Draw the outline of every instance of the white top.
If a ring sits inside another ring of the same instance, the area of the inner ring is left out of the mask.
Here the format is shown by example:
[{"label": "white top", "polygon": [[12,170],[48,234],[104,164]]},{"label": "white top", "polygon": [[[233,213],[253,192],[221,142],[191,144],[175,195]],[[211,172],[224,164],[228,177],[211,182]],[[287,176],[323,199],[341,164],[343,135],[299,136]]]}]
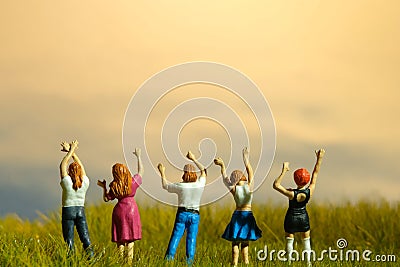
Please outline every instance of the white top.
[{"label": "white top", "polygon": [[73,186],[72,178],[68,175],[64,177],[61,180],[60,184],[63,190],[62,191],[62,206],[64,207],[79,206],[84,206],[86,192],[89,186],[89,179],[87,176],[83,176],[83,178],[82,187],[75,191],[72,186]]},{"label": "white top", "polygon": [[178,196],[178,207],[184,207],[190,209],[199,210],[200,202],[202,194],[204,190],[204,187],[206,183],[206,176],[200,176],[196,182],[184,183],[184,182],[168,184],[166,190],[171,193],[176,193]]},{"label": "white top", "polygon": [[236,203],[237,207],[243,207],[241,206],[251,205],[252,201],[253,195],[247,183],[241,186],[237,185],[236,184],[234,199]]}]

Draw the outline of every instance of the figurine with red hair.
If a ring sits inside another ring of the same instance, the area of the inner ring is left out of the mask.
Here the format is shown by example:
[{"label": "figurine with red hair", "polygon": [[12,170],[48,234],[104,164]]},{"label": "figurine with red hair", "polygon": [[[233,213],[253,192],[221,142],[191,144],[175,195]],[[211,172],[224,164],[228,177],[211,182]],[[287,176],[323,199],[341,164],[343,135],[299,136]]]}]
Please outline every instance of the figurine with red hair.
[{"label": "figurine with red hair", "polygon": [[289,207],[286,214],[284,222],[284,227],[286,234],[286,249],[288,261],[291,262],[294,239],[294,233],[301,233],[304,249],[306,253],[308,263],[310,266],[310,255],[311,251],[310,238],[310,228],[309,217],[306,209],[306,205],[312,196],[316,186],[317,178],[322,160],[325,153],[325,149],[321,149],[315,152],[317,158],[312,175],[310,180],[310,173],[304,168],[299,169],[294,172],[294,180],[297,186],[297,189],[287,189],[281,185],[281,181],[287,171],[289,171],[289,163],[284,161],[281,175],[274,180],[273,188],[284,195],[289,198]]},{"label": "figurine with red hair", "polygon": [[[118,201],[113,210],[112,217],[112,227],[111,231],[112,241],[116,243],[121,256],[127,259],[128,264],[131,264],[133,259],[133,253],[134,241],[142,239],[142,233],[140,216],[138,208],[136,203],[134,197],[138,188],[142,183],[142,176],[144,171],[141,156],[141,150],[137,147],[133,153],[137,157],[138,167],[138,173],[132,176],[127,166],[118,162],[112,166],[113,181],[109,185],[109,191],[107,192],[105,180],[96,182],[98,185],[103,188],[103,199],[106,203],[111,200],[117,199]],[[124,252],[127,248],[127,253]]]},{"label": "figurine with red hair", "polygon": [[[62,227],[63,237],[68,246],[70,252],[73,252],[74,248],[74,228],[75,226],[84,248],[88,254],[89,258],[93,256],[93,252],[89,235],[88,227],[86,219],[84,206],[86,193],[89,186],[89,179],[86,175],[85,169],[82,163],[76,153],[78,146],[78,141],[75,140],[70,144],[65,141],[61,143],[62,149],[60,151],[67,152],[60,164],[60,174],[61,180],[60,184],[62,188]],[[70,158],[74,159],[72,163],[68,165]]]}]

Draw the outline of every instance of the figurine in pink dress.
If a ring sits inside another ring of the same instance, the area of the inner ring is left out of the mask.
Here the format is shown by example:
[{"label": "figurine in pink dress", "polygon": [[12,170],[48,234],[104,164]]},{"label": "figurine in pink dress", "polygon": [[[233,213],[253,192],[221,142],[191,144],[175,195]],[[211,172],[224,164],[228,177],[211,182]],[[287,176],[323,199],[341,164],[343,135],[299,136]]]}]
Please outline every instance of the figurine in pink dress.
[{"label": "figurine in pink dress", "polygon": [[138,163],[138,173],[132,176],[128,168],[124,164],[118,163],[114,164],[112,168],[113,180],[109,186],[110,188],[108,193],[106,187],[106,180],[98,181],[98,185],[103,188],[103,198],[105,202],[115,199],[118,199],[118,203],[114,206],[112,217],[112,228],[111,232],[112,236],[112,242],[116,242],[122,257],[125,257],[125,249],[127,246],[127,251],[126,256],[128,263],[131,263],[133,258],[133,253],[134,241],[142,239],[140,215],[134,197],[138,188],[142,183],[143,165],[141,159],[141,150],[137,147],[133,153],[137,157]]}]

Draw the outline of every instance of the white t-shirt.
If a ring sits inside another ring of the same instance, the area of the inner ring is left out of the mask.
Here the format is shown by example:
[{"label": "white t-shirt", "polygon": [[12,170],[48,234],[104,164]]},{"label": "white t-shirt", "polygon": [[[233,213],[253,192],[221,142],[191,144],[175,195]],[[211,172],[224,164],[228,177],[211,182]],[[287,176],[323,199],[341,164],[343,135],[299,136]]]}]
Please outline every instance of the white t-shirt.
[{"label": "white t-shirt", "polygon": [[190,209],[199,210],[200,202],[202,194],[204,190],[204,187],[206,183],[206,176],[200,176],[196,182],[184,183],[184,182],[169,184],[166,190],[171,193],[176,193],[178,196],[178,207],[184,207]]},{"label": "white t-shirt", "polygon": [[72,178],[68,175],[64,177],[61,180],[60,184],[63,190],[62,191],[62,206],[64,207],[79,206],[84,206],[86,192],[89,186],[89,179],[87,176],[83,176],[83,178],[82,187],[75,191],[72,186],[73,186]]}]

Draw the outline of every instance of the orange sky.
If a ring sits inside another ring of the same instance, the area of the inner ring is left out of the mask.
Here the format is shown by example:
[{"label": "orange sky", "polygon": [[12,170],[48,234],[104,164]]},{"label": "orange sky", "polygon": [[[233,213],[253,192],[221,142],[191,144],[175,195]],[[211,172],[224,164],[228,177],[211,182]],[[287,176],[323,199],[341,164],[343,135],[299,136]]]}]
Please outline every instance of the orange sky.
[{"label": "orange sky", "polygon": [[[14,196],[12,207],[1,207],[0,215],[10,212],[28,214],[26,202],[33,203],[28,209],[53,210],[59,206],[61,191],[58,184],[58,165],[62,155],[58,150],[58,143],[63,139],[77,138],[81,141],[80,152],[93,179],[110,177],[110,166],[117,161],[124,161],[122,150],[122,124],[128,103],[141,84],[152,75],[170,66],[191,61],[211,61],[225,64],[241,71],[256,83],[268,101],[275,119],[277,135],[276,157],[270,174],[258,194],[257,201],[283,198],[271,190],[271,182],[278,174],[283,161],[291,161],[292,169],[303,166],[311,169],[314,162],[313,150],[325,146],[327,153],[322,168],[315,200],[360,199],[372,195],[398,201],[399,173],[395,152],[400,150],[400,129],[397,116],[400,112],[399,100],[400,70],[400,2],[387,0],[380,2],[369,0],[347,1],[308,1],[185,1],[166,1],[138,3],[131,1],[1,1],[0,6],[0,86],[2,94],[0,144],[2,151],[0,155],[0,202]],[[102,197],[93,182],[87,201],[96,201]],[[50,193],[47,199],[43,198],[43,187]],[[294,186],[288,176],[284,183]],[[151,175],[147,179],[159,180]]]}]

